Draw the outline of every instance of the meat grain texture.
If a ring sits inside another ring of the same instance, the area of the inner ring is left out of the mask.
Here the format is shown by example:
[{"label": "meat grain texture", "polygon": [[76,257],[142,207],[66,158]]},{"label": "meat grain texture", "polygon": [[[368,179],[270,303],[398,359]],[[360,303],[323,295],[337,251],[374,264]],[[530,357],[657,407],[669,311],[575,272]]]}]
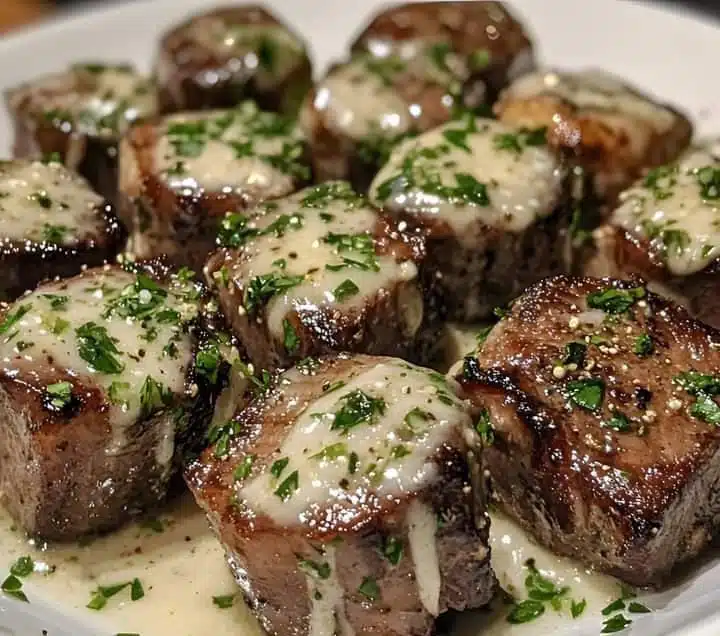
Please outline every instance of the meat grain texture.
[{"label": "meat grain texture", "polygon": [[[229,562],[248,602],[269,635],[343,633],[424,636],[433,632],[434,619],[443,612],[481,607],[491,599],[495,584],[489,561],[488,524],[482,488],[472,489],[464,430],[471,430],[469,414],[442,376],[396,359],[361,356],[341,356],[308,361],[280,376],[277,382],[214,437],[217,441],[188,472],[187,481],[227,551]],[[403,429],[403,416],[406,427],[402,454],[389,448],[393,428]],[[398,391],[405,385],[413,387],[412,398]],[[306,428],[312,418],[321,418],[317,427]],[[331,414],[343,425],[333,426]]]},{"label": "meat grain texture", "polygon": [[514,302],[508,315],[493,329],[477,356],[466,358],[464,372],[457,375],[465,393],[494,428],[494,442],[483,450],[483,463],[490,472],[497,504],[540,542],[559,554],[571,556],[634,585],[662,584],[676,565],[692,558],[707,546],[716,532],[720,473],[720,406],[715,400],[720,388],[720,333],[692,319],[685,310],[647,291],[640,282],[560,276],[535,284]]}]

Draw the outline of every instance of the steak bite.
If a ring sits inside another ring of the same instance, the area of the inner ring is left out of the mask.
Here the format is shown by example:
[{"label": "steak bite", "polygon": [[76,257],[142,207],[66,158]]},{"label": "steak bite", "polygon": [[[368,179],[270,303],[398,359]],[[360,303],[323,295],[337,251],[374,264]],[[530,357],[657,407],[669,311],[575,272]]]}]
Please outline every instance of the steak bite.
[{"label": "steak bite", "polygon": [[13,299],[44,280],[55,276],[66,277],[78,274],[84,266],[95,266],[114,260],[123,243],[125,235],[114,215],[111,206],[92,190],[86,181],[57,162],[44,163],[37,161],[16,160],[0,162],[0,293],[4,299]]},{"label": "steak bite", "polygon": [[293,121],[275,114],[260,111],[249,101],[232,110],[177,114],[149,121],[134,128],[122,142],[120,150],[120,217],[131,229],[130,249],[138,258],[147,259],[165,254],[174,262],[200,271],[214,246],[219,224],[227,211],[242,211],[264,200],[282,197],[294,191],[310,178],[304,139]]},{"label": "steak bite", "polygon": [[410,229],[426,238],[427,256],[424,265],[425,275],[436,281],[449,319],[464,322],[481,320],[491,315],[494,308],[505,304],[526,286],[544,277],[564,270],[570,209],[566,173],[558,159],[545,146],[544,129],[532,130],[512,128],[494,120],[464,117],[403,143],[394,150],[388,163],[374,180],[370,190],[371,200]]},{"label": "steak bite", "polygon": [[5,309],[0,324],[0,499],[25,531],[48,540],[73,540],[88,534],[113,530],[130,517],[163,501],[182,452],[202,438],[224,370],[211,347],[204,347],[196,369],[192,357],[199,332],[200,288],[183,274],[160,279],[141,272],[133,274],[116,266],[92,269],[74,278],[44,284]]},{"label": "steak bite", "polygon": [[6,92],[6,102],[15,130],[14,153],[18,158],[38,158],[57,155],[69,168],[78,172],[88,180],[95,190],[114,203],[117,190],[117,145],[120,137],[136,120],[155,114],[157,110],[155,89],[152,83],[129,66],[84,63],[74,65],[68,70],[43,77]]},{"label": "steak bite", "polygon": [[495,584],[487,541],[489,523],[480,479],[471,480],[465,434],[472,430],[467,408],[442,375],[392,358],[341,356],[320,361],[312,359],[280,376],[277,385],[239,414],[216,435],[218,440],[188,472],[188,483],[226,549],[229,562],[248,603],[269,635],[378,633],[390,636],[424,636],[433,632],[434,618],[447,611],[483,607],[492,597]]},{"label": "steak bite", "polygon": [[418,278],[418,249],[404,240],[394,227],[344,182],[331,182],[303,190],[296,194],[261,206],[250,220],[234,213],[225,218],[219,240],[225,247],[212,255],[205,270],[208,281],[216,290],[220,305],[254,365],[269,370],[286,367],[303,358],[338,351],[351,351],[429,360],[436,348],[441,327],[437,310],[431,301],[425,304],[422,285]]},{"label": "steak bite", "polygon": [[162,112],[170,112],[234,107],[243,100],[252,99],[266,110],[295,115],[303,98],[312,85],[312,69],[305,45],[301,38],[265,9],[257,5],[220,7],[193,16],[175,27],[162,38],[155,68]]},{"label": "steak bite", "polygon": [[586,70],[577,72],[540,71],[528,74],[515,81],[502,95],[495,109],[500,120],[508,124],[530,127],[544,126],[548,128],[548,141],[551,146],[570,158],[574,164],[585,171],[592,196],[612,205],[620,191],[629,186],[647,168],[658,166],[673,160],[688,147],[692,134],[692,125],[685,115],[626,84],[614,76],[597,70]]},{"label": "steak bite", "polygon": [[635,273],[641,275],[656,292],[670,297],[689,309],[695,316],[716,328],[720,328],[720,159],[711,149],[697,148],[685,154],[678,162],[654,169],[620,196],[620,204],[611,214],[606,225],[596,232],[597,254],[587,267],[588,272],[601,271],[623,277]]},{"label": "steak bite", "polygon": [[394,146],[404,137],[416,135],[446,122],[462,109],[479,109],[491,106],[500,90],[518,74],[532,69],[532,48],[520,25],[497,3],[445,2],[403,5],[380,14],[354,44],[352,57],[348,61],[334,66],[306,100],[301,117],[313,150],[314,166],[319,179],[349,179],[358,190],[365,191]]},{"label": "steak bite", "polygon": [[696,556],[707,545],[716,530],[720,476],[720,406],[716,397],[720,392],[720,333],[692,319],[684,309],[650,293],[638,282],[559,276],[534,285],[513,304],[508,316],[495,326],[476,358],[467,358],[459,381],[489,427],[494,428],[494,442],[483,450],[483,462],[492,477],[494,494],[501,508],[544,544],[556,552],[576,558],[637,586],[664,582],[675,565]]}]

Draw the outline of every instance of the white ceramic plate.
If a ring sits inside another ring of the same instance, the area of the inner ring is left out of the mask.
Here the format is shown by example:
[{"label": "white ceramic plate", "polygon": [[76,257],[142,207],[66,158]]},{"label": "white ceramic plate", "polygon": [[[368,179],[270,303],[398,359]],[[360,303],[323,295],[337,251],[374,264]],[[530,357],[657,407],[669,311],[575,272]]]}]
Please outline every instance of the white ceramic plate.
[{"label": "white ceramic plate", "polygon": [[[693,117],[699,135],[720,134],[720,85],[717,81],[717,54],[720,44],[720,28],[693,15],[676,13],[634,2],[611,0],[513,0],[512,4],[534,33],[540,56],[547,64],[569,68],[595,66],[617,73],[659,97],[678,104]],[[209,6],[209,0],[158,0],[131,2],[92,10],[0,40],[0,91],[40,74],[59,69],[79,59],[129,60],[149,70],[158,35],[189,12]],[[720,560],[709,557],[671,590],[649,597],[648,603],[659,610],[637,620],[627,633],[637,636],[663,636],[667,635],[718,636],[720,629]],[[382,0],[265,0],[267,4],[297,28],[309,41],[318,71],[331,60],[342,55],[353,34],[378,7],[386,3]],[[28,605],[0,597],[0,636],[97,636],[122,631],[111,626],[106,629],[40,596]],[[525,626],[521,634],[539,636],[549,632],[587,636],[601,633],[601,622],[597,618],[562,627]],[[6,115],[0,111],[0,157],[10,156],[11,133]],[[188,634],[174,629],[173,636],[218,636],[207,632]],[[141,631],[142,636],[166,636],[155,631]],[[4,571],[6,556],[0,552],[0,572]],[[244,636],[242,627],[232,633]]]}]

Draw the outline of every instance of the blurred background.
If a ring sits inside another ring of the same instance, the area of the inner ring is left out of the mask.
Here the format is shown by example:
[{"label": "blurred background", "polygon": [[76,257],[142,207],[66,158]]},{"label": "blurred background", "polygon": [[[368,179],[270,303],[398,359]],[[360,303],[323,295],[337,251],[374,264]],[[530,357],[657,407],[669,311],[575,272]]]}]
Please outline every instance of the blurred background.
[{"label": "blurred background", "polygon": [[[5,33],[17,28],[52,15],[60,10],[80,7],[84,5],[95,4],[102,4],[97,0],[0,0],[0,33]],[[679,6],[693,10],[705,12],[709,16],[720,18],[720,0],[664,0],[663,4]],[[218,0],[218,5],[224,0]]]}]

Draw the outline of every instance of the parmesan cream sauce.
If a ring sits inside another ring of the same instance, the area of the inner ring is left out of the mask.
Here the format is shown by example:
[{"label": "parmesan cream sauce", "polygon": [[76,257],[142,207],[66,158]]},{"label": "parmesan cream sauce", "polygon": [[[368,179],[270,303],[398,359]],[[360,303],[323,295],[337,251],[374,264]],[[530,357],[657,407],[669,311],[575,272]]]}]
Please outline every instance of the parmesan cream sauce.
[{"label": "parmesan cream sauce", "polygon": [[506,91],[504,98],[514,100],[530,99],[543,95],[549,95],[566,101],[578,108],[623,115],[637,118],[649,124],[660,134],[672,129],[677,117],[673,112],[631,88],[621,80],[609,73],[593,69],[576,72],[565,72],[543,71],[530,73],[519,78]]},{"label": "parmesan cream sauce", "polygon": [[[261,474],[237,486],[239,500],[250,510],[265,514],[281,525],[293,525],[317,508],[323,508],[334,501],[358,505],[358,501],[375,494],[381,497],[398,496],[421,489],[438,475],[433,453],[458,431],[470,426],[470,417],[463,403],[457,398],[441,376],[405,362],[389,360],[360,373],[335,390],[329,391],[307,407],[297,418],[279,450],[276,459],[288,458],[289,462],[279,475],[271,474],[270,466]],[[343,398],[358,391],[385,404],[377,410],[372,421],[347,429],[331,429],[344,403]],[[287,499],[281,498],[275,491],[297,470],[297,487]],[[357,458],[355,471],[348,470],[353,452]],[[335,449],[342,445],[342,453],[325,454],[326,449]],[[405,422],[412,434],[404,435],[401,430]]]},{"label": "parmesan cream sauce", "polygon": [[[56,370],[50,377],[67,374],[81,378],[90,376],[107,391],[116,381],[118,403],[109,403],[109,414],[114,440],[107,453],[120,452],[125,442],[125,430],[139,418],[142,406],[140,396],[144,384],[149,376],[174,394],[182,394],[185,389],[186,373],[192,358],[192,344],[189,336],[181,331],[179,326],[152,321],[158,333],[155,339],[148,341],[140,321],[126,319],[113,314],[108,318],[103,317],[108,301],[117,298],[122,290],[135,283],[136,276],[117,268],[93,271],[81,276],[45,285],[15,302],[8,311],[15,312],[23,307],[29,309],[13,327],[19,332],[15,338],[5,336],[0,342],[0,365],[5,375],[33,378],[32,364],[49,365]],[[125,368],[118,374],[102,373],[91,368],[86,360],[81,357],[76,329],[89,322],[106,328],[109,337],[116,339],[117,359]],[[195,315],[199,308],[194,304],[188,304],[171,292],[165,301],[164,307],[178,311],[181,317],[187,319]],[[160,447],[158,461],[169,462],[172,456],[171,439]],[[178,353],[174,358],[164,354],[163,349],[173,338]],[[61,307],[54,310],[51,303],[59,297],[68,297]],[[19,351],[18,342],[26,343]]]},{"label": "parmesan cream sauce", "polygon": [[[338,250],[337,243],[328,243],[323,239],[331,235],[360,235],[371,240],[372,233],[378,220],[377,212],[368,206],[360,204],[351,204],[341,199],[329,199],[319,207],[303,207],[302,200],[316,189],[308,189],[281,201],[272,202],[271,211],[251,222],[250,226],[262,231],[286,214],[291,220],[284,231],[264,234],[248,242],[243,249],[243,256],[229,264],[229,277],[246,287],[252,278],[274,272],[286,276],[305,276],[301,283],[271,298],[267,306],[267,321],[270,331],[277,340],[283,340],[283,321],[291,311],[302,311],[332,305],[347,309],[359,307],[384,289],[389,290],[398,283],[410,283],[417,278],[417,268],[411,260],[398,262],[393,255],[375,255],[374,243],[371,249],[377,268],[344,267],[338,271],[327,270],[326,266],[342,265],[344,257],[363,262],[367,257],[366,253],[353,250]],[[403,306],[407,313],[405,324],[410,336],[420,327],[423,315],[421,293],[416,285],[407,285]],[[338,298],[335,291],[348,280],[357,287],[357,292]]]},{"label": "parmesan cream sauce", "polygon": [[[146,523],[133,523],[114,533],[83,546],[74,545],[42,547],[27,539],[15,529],[10,517],[0,508],[0,575],[4,575],[12,562],[20,556],[29,555],[36,561],[36,572],[25,580],[23,589],[32,603],[40,600],[61,606],[80,620],[95,625],[98,634],[114,634],[120,631],[150,636],[262,636],[258,624],[244,604],[228,567],[222,547],[210,531],[205,516],[188,495],[170,503],[152,526],[165,528],[159,534]],[[556,556],[533,542],[511,520],[492,512],[490,536],[493,565],[502,588],[521,596],[527,571],[523,566],[528,559],[533,558],[538,569],[558,586],[569,585],[571,598],[588,600],[583,618],[601,630],[601,609],[618,596],[619,587],[615,579],[588,571],[572,560]],[[567,612],[558,613],[549,608],[541,618],[523,625],[510,625],[505,619],[509,608],[497,602],[492,611],[467,612],[459,615],[451,634],[455,636],[535,636],[572,627],[576,623]],[[327,611],[340,601],[332,577],[326,580],[308,577],[310,597],[318,584],[326,604],[312,607],[313,636],[332,636],[333,632],[323,632],[334,617]],[[110,599],[103,611],[97,612],[85,608],[98,585],[110,585],[131,580],[136,577],[143,583],[145,598],[131,603],[128,590]],[[213,604],[213,596],[237,595],[231,608],[221,609]],[[324,560],[332,561],[332,547],[327,546]],[[49,568],[54,568],[53,574],[42,574]],[[353,636],[349,631],[342,636]]]},{"label": "parmesan cream sauce", "polygon": [[0,163],[0,235],[14,241],[50,242],[65,246],[74,246],[84,239],[91,240],[101,236],[106,232],[101,209],[103,198],[93,192],[85,180],[66,169],[61,163],[51,163],[14,161]]},{"label": "parmesan cream sauce", "polygon": [[11,97],[11,104],[17,104],[29,95],[32,99],[30,109],[40,114],[55,111],[61,120],[67,114],[79,132],[92,135],[111,136],[122,133],[137,119],[155,114],[158,108],[155,90],[150,81],[129,68],[97,65],[93,64],[84,65],[80,64],[65,72],[48,76],[18,89]]},{"label": "parmesan cream sauce", "polygon": [[[155,150],[155,167],[170,188],[184,195],[191,196],[202,190],[225,194],[249,193],[263,199],[277,198],[290,193],[294,188],[294,178],[274,166],[262,157],[282,155],[284,144],[301,142],[302,137],[298,129],[289,135],[267,135],[253,134],[247,125],[247,118],[253,116],[248,109],[235,111],[212,111],[201,113],[181,113],[165,118]],[[168,127],[185,124],[195,124],[203,122],[209,132],[197,135],[199,149],[190,154],[180,151],[167,133]],[[234,145],[252,143],[251,152],[239,152]]]},{"label": "parmesan cream sauce", "polygon": [[[190,22],[183,33],[201,47],[200,49],[187,48],[183,50],[184,54],[196,55],[200,61],[206,62],[207,51],[211,52],[221,60],[230,60],[224,70],[230,72],[236,72],[242,76],[254,71],[261,80],[263,86],[275,84],[283,80],[298,66],[305,54],[303,43],[287,29],[275,24],[259,24],[235,23],[229,19],[224,19],[218,16],[203,16]],[[270,60],[264,61],[260,48],[265,48]]]},{"label": "parmesan cream sauce", "polygon": [[612,214],[611,223],[649,241],[650,249],[661,255],[669,272],[679,276],[685,276],[701,271],[720,256],[720,191],[716,185],[714,195],[710,198],[703,195],[704,186],[701,180],[704,174],[711,178],[715,171],[720,175],[720,160],[711,152],[701,149],[690,150],[676,165],[669,166],[662,177],[652,187],[645,178],[620,196],[621,204]]},{"label": "parmesan cream sauce", "polygon": [[[500,135],[516,135],[519,131],[494,120],[476,119],[471,130],[463,138],[464,148],[450,142],[447,136],[468,131],[467,122],[452,122],[402,143],[394,150],[389,161],[377,175],[370,188],[371,197],[377,205],[396,211],[406,210],[413,213],[427,215],[448,223],[460,239],[474,236],[467,231],[478,222],[512,232],[521,232],[531,226],[537,219],[551,215],[560,199],[565,173],[558,161],[546,146],[527,146],[517,150],[497,148]],[[489,203],[485,205],[467,202],[458,196],[448,197],[426,191],[423,187],[424,180],[434,184],[437,177],[442,186],[453,188],[459,187],[458,175],[468,175],[485,186]],[[403,165],[408,158],[412,163],[411,184],[403,171]],[[388,198],[383,201],[380,186],[392,182]],[[426,157],[427,151],[437,153],[432,157]]]}]

